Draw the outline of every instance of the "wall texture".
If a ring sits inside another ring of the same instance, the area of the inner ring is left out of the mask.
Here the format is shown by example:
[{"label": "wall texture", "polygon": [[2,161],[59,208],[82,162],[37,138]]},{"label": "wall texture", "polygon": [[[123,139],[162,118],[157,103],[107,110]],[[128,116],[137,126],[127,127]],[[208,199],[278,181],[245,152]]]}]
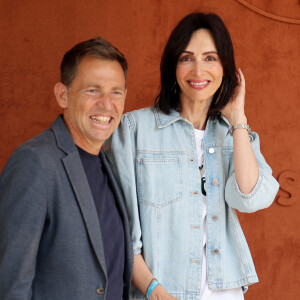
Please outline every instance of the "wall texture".
[{"label": "wall texture", "polygon": [[1,0],[0,5],[0,89],[1,93],[0,118],[1,122],[0,133],[1,141],[0,166],[1,170],[9,156],[16,147],[49,126],[60,111],[53,96],[53,86],[59,78],[59,65],[63,54],[76,43],[98,35],[102,36],[110,41],[126,54],[129,62],[128,90],[125,111],[151,105],[158,90],[160,57],[167,38],[174,25],[186,14],[196,10],[217,12],[226,23],[231,33],[235,49],[237,64],[244,71],[247,86],[246,111],[251,127],[260,134],[263,154],[281,183],[281,189],[275,202],[269,209],[250,215],[239,215],[254,258],[261,282],[250,288],[246,295],[246,300],[263,299],[276,299],[295,300],[300,298],[299,285],[300,243],[299,236],[300,168],[299,153],[300,147],[299,122],[300,26],[300,0],[212,0],[208,1],[190,0],[99,0],[81,1],[77,0],[51,1],[30,0],[22,1]]}]

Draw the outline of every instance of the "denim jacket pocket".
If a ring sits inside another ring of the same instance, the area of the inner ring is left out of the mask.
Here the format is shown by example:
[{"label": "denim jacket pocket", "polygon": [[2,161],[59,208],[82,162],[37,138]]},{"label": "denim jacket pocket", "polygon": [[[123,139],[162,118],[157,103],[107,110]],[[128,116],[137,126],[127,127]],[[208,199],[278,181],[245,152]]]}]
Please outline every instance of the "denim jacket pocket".
[{"label": "denim jacket pocket", "polygon": [[233,154],[233,146],[231,147],[223,147],[222,149],[222,153],[224,157],[229,157],[233,156],[234,152]]},{"label": "denim jacket pocket", "polygon": [[160,208],[170,205],[182,199],[182,159],[177,157],[166,158],[162,157],[137,157],[137,189],[139,202],[149,206]]}]

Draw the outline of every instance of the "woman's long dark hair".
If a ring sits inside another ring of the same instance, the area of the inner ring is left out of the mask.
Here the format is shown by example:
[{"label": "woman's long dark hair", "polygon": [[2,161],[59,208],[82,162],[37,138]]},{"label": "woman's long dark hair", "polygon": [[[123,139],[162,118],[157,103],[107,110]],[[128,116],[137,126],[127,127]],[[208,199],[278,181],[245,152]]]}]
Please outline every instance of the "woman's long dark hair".
[{"label": "woman's long dark hair", "polygon": [[177,25],[170,36],[163,53],[160,66],[161,74],[161,87],[158,96],[156,97],[154,106],[158,108],[168,115],[172,108],[181,112],[180,93],[180,89],[176,79],[176,69],[179,58],[182,53],[187,47],[194,32],[200,29],[208,29],[211,33],[215,43],[223,68],[223,80],[221,85],[215,94],[210,108],[208,112],[208,116],[215,118],[220,110],[228,103],[237,85],[237,78],[233,47],[229,32],[220,17],[212,13],[207,14],[201,13],[192,13],[183,18]]}]

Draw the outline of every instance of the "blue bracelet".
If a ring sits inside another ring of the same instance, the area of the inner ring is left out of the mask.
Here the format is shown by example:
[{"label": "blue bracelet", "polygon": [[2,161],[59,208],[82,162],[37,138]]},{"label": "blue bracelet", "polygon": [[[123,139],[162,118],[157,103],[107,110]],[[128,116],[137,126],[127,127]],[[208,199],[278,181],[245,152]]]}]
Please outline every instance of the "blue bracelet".
[{"label": "blue bracelet", "polygon": [[149,300],[149,298],[152,292],[157,285],[161,285],[160,284],[157,280],[154,280],[150,285],[148,289],[147,294],[146,300]]}]

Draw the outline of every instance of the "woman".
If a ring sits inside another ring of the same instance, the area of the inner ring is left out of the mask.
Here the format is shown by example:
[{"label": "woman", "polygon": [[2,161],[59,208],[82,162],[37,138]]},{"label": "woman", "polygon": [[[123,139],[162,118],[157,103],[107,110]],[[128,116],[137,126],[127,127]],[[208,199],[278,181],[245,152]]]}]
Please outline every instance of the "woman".
[{"label": "woman", "polygon": [[278,190],[278,184],[260,152],[259,139],[258,135],[250,130],[244,110],[245,98],[245,81],[241,70],[236,71],[232,44],[228,31],[219,17],[214,14],[193,13],[182,19],[172,32],[164,51],[161,63],[161,90],[153,107],[131,112],[124,115],[120,126],[106,146],[106,151],[124,191],[130,218],[133,244],[135,256],[133,275],[133,283],[136,288],[132,292],[133,298],[162,299],[243,299],[243,293],[249,285],[258,281],[250,252],[235,212],[235,208],[242,212],[252,212],[268,207],[272,202]]}]

